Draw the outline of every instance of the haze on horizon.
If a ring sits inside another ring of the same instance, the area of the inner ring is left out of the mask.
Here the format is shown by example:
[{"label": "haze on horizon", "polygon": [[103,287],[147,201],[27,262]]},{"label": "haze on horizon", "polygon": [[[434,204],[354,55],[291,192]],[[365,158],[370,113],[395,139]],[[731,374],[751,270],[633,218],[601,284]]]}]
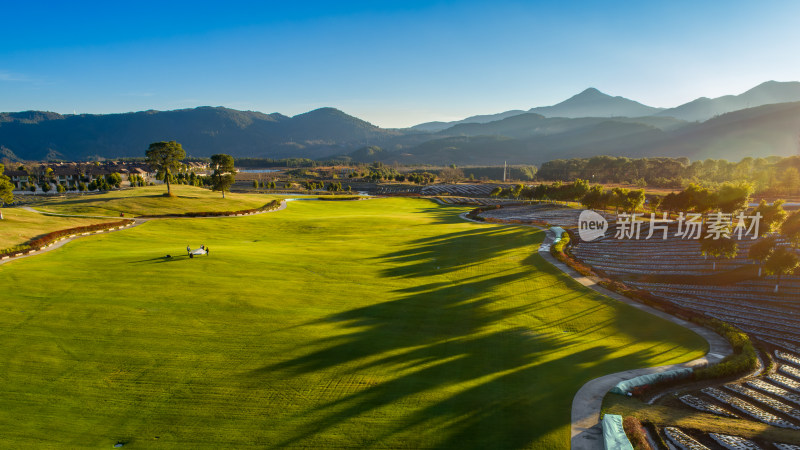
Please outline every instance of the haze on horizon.
[{"label": "haze on horizon", "polygon": [[658,107],[673,107],[697,98],[739,94],[767,80],[790,81],[800,79],[800,67],[795,48],[800,39],[800,29],[795,23],[800,4],[786,0],[762,4],[740,1],[680,2],[459,2],[409,1],[325,3],[227,2],[220,8],[216,2],[169,3],[139,2],[132,6],[95,2],[72,4],[4,4],[4,38],[0,43],[0,111],[46,110],[64,113],[113,113],[152,109],[167,110],[208,105],[293,115],[324,106],[334,107],[383,127],[404,127],[433,120],[457,120],[472,115],[555,104],[589,87]]}]

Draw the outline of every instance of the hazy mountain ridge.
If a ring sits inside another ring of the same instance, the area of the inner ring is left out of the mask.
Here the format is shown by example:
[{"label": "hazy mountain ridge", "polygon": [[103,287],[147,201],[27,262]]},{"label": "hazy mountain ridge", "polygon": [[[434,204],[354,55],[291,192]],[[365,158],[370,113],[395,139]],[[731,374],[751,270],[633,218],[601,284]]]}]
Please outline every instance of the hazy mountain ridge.
[{"label": "hazy mountain ridge", "polygon": [[584,117],[633,117],[638,118],[646,116],[661,117],[671,117],[686,122],[703,121],[728,112],[771,104],[800,101],[800,82],[789,82],[767,81],[739,95],[728,95],[712,99],[706,97],[702,97],[673,108],[655,108],[620,96],[612,97],[594,88],[590,88],[556,105],[530,108],[528,111],[514,110],[496,114],[472,116],[462,120],[449,122],[430,122],[417,125],[410,128],[421,131],[438,132],[464,123],[486,123],[526,113],[534,113],[549,117],[579,118]]},{"label": "hazy mountain ridge", "polygon": [[[302,157],[322,159],[337,156],[365,162],[379,161],[427,164],[501,164],[504,160],[518,164],[537,164],[551,159],[604,154],[626,156],[660,156],[739,159],[744,156],[792,155],[797,152],[800,129],[800,102],[771,104],[729,112],[703,122],[693,122],[674,118],[669,110],[660,110],[620,97],[611,97],[592,88],[551,107],[531,109],[549,114],[560,112],[560,116],[550,117],[541,113],[517,111],[472,117],[482,123],[464,121],[435,132],[418,129],[384,129],[334,108],[322,108],[291,117],[276,113],[269,114],[216,107],[101,115],[67,115],[38,111],[0,113],[0,156],[14,160],[69,159],[74,160],[142,156],[150,143],[162,140],[178,140],[191,156],[209,156],[214,153],[227,153],[237,157]],[[766,82],[740,95],[709,99],[699,103],[726,105],[778,100],[800,93],[800,83]],[[632,113],[656,110],[658,114],[634,117],[613,116],[624,109]],[[569,118],[564,115],[601,111],[612,114]]]},{"label": "hazy mountain ridge", "polygon": [[443,135],[463,135],[467,136],[488,135],[501,135],[516,138],[521,138],[542,135],[550,135],[568,132],[587,127],[595,126],[601,123],[612,122],[644,125],[664,130],[673,130],[685,126],[687,122],[669,117],[657,117],[651,116],[635,118],[619,117],[608,118],[604,117],[582,117],[578,118],[548,117],[533,113],[525,113],[494,122],[483,124],[459,124],[436,134]]},{"label": "hazy mountain ridge", "polygon": [[738,160],[746,156],[763,157],[774,155],[788,156],[798,153],[800,126],[800,102],[767,105],[728,113],[702,123],[673,122],[649,123],[641,118],[546,118],[532,114],[520,115],[487,124],[463,124],[438,133],[441,138],[428,141],[418,146],[394,152],[375,152],[371,159],[353,158],[359,161],[379,160],[384,162],[448,164],[502,164],[504,160],[514,164],[536,164],[555,159],[593,156],[602,154],[633,157],[654,156],[688,157],[694,160],[708,158]]},{"label": "hazy mountain ridge", "polygon": [[555,105],[531,108],[527,111],[519,110],[512,110],[496,114],[472,116],[462,120],[450,122],[430,122],[417,125],[410,128],[417,131],[437,132],[446,130],[451,127],[466,124],[484,124],[524,114],[536,114],[546,117],[580,118],[585,117],[637,117],[653,115],[659,112],[663,109],[647,106],[620,96],[614,97],[601,92],[595,88],[589,88],[573,96],[566,100]]},{"label": "hazy mountain ridge", "polygon": [[178,140],[191,156],[206,156],[222,152],[236,156],[293,157],[300,151],[304,157],[323,157],[342,148],[355,148],[386,137],[396,135],[397,131],[385,130],[332,108],[324,108],[292,117],[276,113],[270,114],[216,107],[202,107],[171,111],[147,111],[131,113],[100,115],[62,115],[34,112],[2,114],[8,119],[0,122],[0,144],[24,159],[62,158],[67,159],[84,159],[100,156],[108,158],[142,156],[150,143],[162,140]]},{"label": "hazy mountain ridge", "polygon": [[727,113],[704,122],[692,125],[676,131],[671,135],[669,140],[653,146],[649,151],[650,155],[671,154],[687,156],[693,159],[718,158],[737,160],[747,156],[764,157],[772,155],[787,156],[800,154],[800,101],[796,102],[772,104]]},{"label": "hazy mountain ridge", "polygon": [[663,116],[668,116],[688,121],[704,121],[725,113],[771,104],[800,101],[800,82],[787,82],[767,81],[739,95],[728,95],[712,99],[703,97],[674,108],[662,110],[656,115]]},{"label": "hazy mountain ridge", "polygon": [[502,165],[504,161],[515,164],[540,164],[545,161],[567,157],[590,156],[595,154],[636,155],[639,142],[655,142],[663,138],[664,132],[652,126],[636,123],[630,123],[599,119],[566,119],[560,118],[559,121],[575,121],[580,123],[570,127],[565,127],[561,132],[537,134],[515,138],[501,135],[471,135],[449,136],[431,140],[415,147],[393,152],[375,152],[375,157],[371,159],[350,155],[357,161],[368,162],[372,160],[379,160],[387,163],[396,162],[407,164],[457,164]]},{"label": "hazy mountain ridge", "polygon": [[447,122],[437,121],[424,123],[409,127],[413,130],[428,132],[437,132],[456,125],[462,124],[483,123],[487,123],[526,113],[524,110],[509,110],[501,113],[482,115],[471,116],[459,121]]}]

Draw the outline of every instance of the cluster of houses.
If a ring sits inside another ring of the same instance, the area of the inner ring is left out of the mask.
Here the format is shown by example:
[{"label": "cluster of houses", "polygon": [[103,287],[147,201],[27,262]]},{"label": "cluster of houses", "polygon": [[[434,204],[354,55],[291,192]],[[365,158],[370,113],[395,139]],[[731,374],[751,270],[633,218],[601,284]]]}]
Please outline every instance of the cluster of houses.
[{"label": "cluster of houses", "polygon": [[[133,175],[138,175],[147,183],[161,183],[156,177],[156,173],[145,162],[132,162],[108,161],[95,163],[66,162],[54,163],[45,163],[33,166],[28,166],[16,168],[7,167],[3,174],[10,178],[13,185],[15,194],[29,194],[42,192],[40,185],[48,182],[54,190],[56,184],[72,187],[82,182],[87,184],[111,174],[116,173],[121,175],[123,186],[130,186],[129,177]],[[208,170],[208,164],[200,162],[185,162],[186,170],[200,174]],[[35,187],[35,191],[30,190],[31,185]]]}]

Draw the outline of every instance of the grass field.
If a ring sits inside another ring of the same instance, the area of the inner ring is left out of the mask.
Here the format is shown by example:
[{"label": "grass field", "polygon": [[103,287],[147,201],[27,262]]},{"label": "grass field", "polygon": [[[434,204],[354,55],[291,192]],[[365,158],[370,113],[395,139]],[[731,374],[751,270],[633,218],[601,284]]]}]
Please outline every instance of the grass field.
[{"label": "grass field", "polygon": [[0,250],[9,247],[21,244],[37,236],[58,230],[93,224],[114,221],[110,219],[95,219],[46,216],[18,208],[2,208],[4,220],[0,220]]},{"label": "grass field", "polygon": [[[686,330],[607,299],[580,286],[544,262],[535,251],[544,234],[531,228],[465,223],[456,215],[466,210],[414,199],[386,199],[354,202],[293,202],[283,211],[250,217],[153,221],[130,230],[80,239],[50,253],[0,266],[0,286],[14,286],[13,295],[0,296],[0,434],[8,447],[109,447],[120,440],[132,448],[224,447],[309,448],[568,448],[570,407],[576,389],[591,378],[629,368],[673,363],[701,356],[706,343]],[[183,257],[186,245],[214,248],[209,257]]]},{"label": "grass field", "polygon": [[117,190],[99,194],[76,195],[66,199],[54,197],[42,199],[41,203],[30,205],[39,210],[62,214],[119,216],[123,212],[127,217],[143,215],[174,214],[205,211],[231,211],[258,208],[272,200],[275,196],[226,193],[226,199],[222,198],[221,193],[187,185],[171,185],[174,198],[165,197],[166,185],[159,185],[122,190]]}]

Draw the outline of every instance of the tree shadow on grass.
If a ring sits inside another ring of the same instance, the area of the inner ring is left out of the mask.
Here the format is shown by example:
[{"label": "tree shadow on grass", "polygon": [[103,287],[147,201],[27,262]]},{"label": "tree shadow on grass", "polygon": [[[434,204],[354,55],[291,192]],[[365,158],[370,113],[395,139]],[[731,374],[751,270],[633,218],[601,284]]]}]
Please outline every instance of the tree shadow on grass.
[{"label": "tree shadow on grass", "polygon": [[[345,391],[344,395],[296,413],[292,419],[301,423],[271,447],[301,446],[312,447],[325,440],[322,435],[339,435],[357,419],[364,417],[366,425],[357,436],[348,436],[349,445],[360,447],[404,446],[446,448],[522,448],[531,446],[557,430],[565,435],[563,445],[567,448],[571,399],[583,383],[597,376],[626,368],[643,367],[658,350],[653,347],[610,360],[607,355],[621,350],[625,344],[585,340],[590,333],[618,333],[625,325],[616,317],[594,321],[590,317],[605,305],[589,302],[581,291],[539,296],[529,302],[505,302],[502,287],[541,275],[542,261],[534,255],[495,271],[487,270],[454,282],[438,281],[393,290],[400,298],[334,314],[316,321],[350,331],[345,334],[317,339],[308,345],[314,349],[301,356],[254,370],[248,374],[254,384],[268,373],[290,379],[302,375],[331,371],[343,378],[378,376],[372,384]],[[374,261],[391,266],[381,272],[382,277],[399,279],[459,271],[527,245],[534,252],[539,239],[530,229],[506,227],[498,229],[471,230],[416,240],[402,250],[383,255]],[[515,325],[518,318],[574,301],[582,302],[551,324],[534,329]],[[386,422],[371,422],[387,414],[393,419]]]},{"label": "tree shadow on grass", "polygon": [[431,218],[433,224],[462,224],[466,222],[459,215],[463,212],[463,207],[457,207],[441,205],[431,200],[432,204],[428,207],[419,209],[419,213]]},{"label": "tree shadow on grass", "polygon": [[129,261],[128,264],[134,264],[138,265],[149,264],[166,263],[179,261],[184,260],[193,259],[185,254],[179,255],[172,255],[168,258],[164,256],[132,261]]},{"label": "tree shadow on grass", "polygon": [[541,243],[541,236],[534,240],[530,238],[532,230],[520,227],[498,227],[490,229],[478,228],[410,241],[403,249],[376,258],[376,262],[389,263],[393,266],[383,271],[382,276],[394,278],[405,278],[447,273],[466,268],[472,265],[482,264],[484,260],[492,258],[500,254],[517,249],[522,245],[529,245],[532,252],[536,251],[535,244]]}]

